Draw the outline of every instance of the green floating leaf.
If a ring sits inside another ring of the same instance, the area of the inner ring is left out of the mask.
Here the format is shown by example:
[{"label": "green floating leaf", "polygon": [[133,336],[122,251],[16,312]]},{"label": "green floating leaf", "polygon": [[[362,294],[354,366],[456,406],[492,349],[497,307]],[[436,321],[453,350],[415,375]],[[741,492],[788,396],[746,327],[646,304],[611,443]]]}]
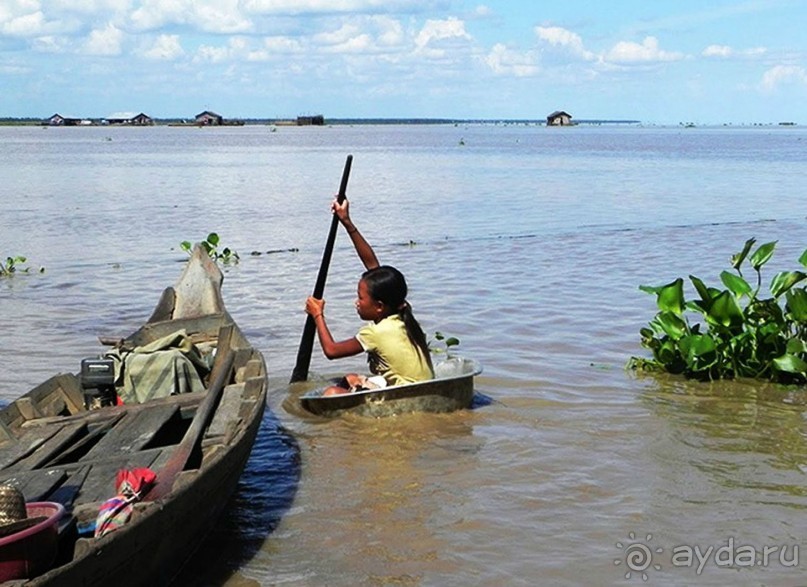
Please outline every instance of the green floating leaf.
[{"label": "green floating leaf", "polygon": [[460,344],[460,340],[455,337],[450,337],[444,341],[447,347],[456,346]]},{"label": "green floating leaf", "polygon": [[771,294],[777,298],[787,291],[800,281],[804,280],[807,276],[807,274],[800,271],[785,271],[777,274],[773,279],[770,288]]},{"label": "green floating leaf", "polygon": [[797,338],[793,338],[787,341],[786,349],[788,354],[796,355],[804,353],[807,353],[807,342],[801,339]]},{"label": "green floating leaf", "polygon": [[751,238],[746,241],[743,249],[740,253],[733,255],[731,258],[732,267],[737,270],[738,270],[747,256],[756,241],[756,238]]},{"label": "green floating leaf", "polygon": [[742,311],[737,303],[736,299],[729,291],[725,291],[714,298],[711,306],[706,314],[706,318],[711,324],[715,324],[730,328],[741,327],[745,320]]},{"label": "green floating leaf", "polygon": [[701,279],[693,275],[689,275],[689,277],[699,295],[700,295],[702,301],[705,302],[710,303],[713,296],[710,293],[709,289],[704,283]]},{"label": "green floating leaf", "polygon": [[683,279],[679,278],[668,284],[661,286],[640,286],[639,290],[649,293],[657,295],[657,307],[663,312],[672,312],[677,315],[682,315],[684,307]]},{"label": "green floating leaf", "polygon": [[787,353],[782,356],[774,359],[773,363],[776,369],[780,371],[797,374],[807,375],[807,362],[796,356],[789,353]]},{"label": "green floating leaf", "polygon": [[799,258],[798,260],[803,266],[807,267],[807,249],[805,249],[805,250]]},{"label": "green floating leaf", "polygon": [[668,369],[674,372],[674,366],[676,363],[679,356],[675,343],[671,340],[666,340],[655,352],[656,358],[662,363],[666,365]]},{"label": "green floating leaf", "polygon": [[715,341],[709,334],[696,334],[682,337],[680,344],[682,354],[686,355],[687,366],[694,372],[703,371],[712,366],[717,360],[717,346]]},{"label": "green floating leaf", "polygon": [[803,288],[789,290],[786,295],[786,304],[787,310],[792,320],[802,323],[807,323],[807,291]]},{"label": "green floating leaf", "polygon": [[219,236],[216,232],[211,232],[207,237],[207,242],[211,244],[214,249],[219,243]]},{"label": "green floating leaf", "polygon": [[773,241],[762,245],[754,252],[750,258],[750,262],[755,270],[759,270],[772,256],[776,245],[778,241]]},{"label": "green floating leaf", "polygon": [[674,340],[678,340],[683,336],[688,333],[688,328],[685,321],[672,311],[660,312],[654,319],[653,324],[662,332]]},{"label": "green floating leaf", "polygon": [[751,286],[747,283],[745,279],[740,276],[723,270],[720,275],[721,280],[726,287],[736,296],[739,297],[746,295],[750,296],[753,290]]}]

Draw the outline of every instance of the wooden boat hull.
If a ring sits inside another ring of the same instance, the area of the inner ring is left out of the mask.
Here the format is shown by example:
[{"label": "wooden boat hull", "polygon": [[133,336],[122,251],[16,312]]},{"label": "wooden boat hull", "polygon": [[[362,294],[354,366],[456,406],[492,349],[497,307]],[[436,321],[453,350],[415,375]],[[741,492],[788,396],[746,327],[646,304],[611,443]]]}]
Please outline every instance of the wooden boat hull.
[{"label": "wooden boat hull", "polygon": [[[141,347],[179,330],[216,349],[206,390],[164,397],[139,404],[111,406],[90,410],[83,405],[78,377],[70,374],[57,375],[0,410],[0,483],[14,483],[29,501],[51,501],[64,504],[69,514],[61,524],[57,561],[51,569],[16,585],[43,585],[128,586],[169,584],[208,534],[235,491],[250,454],[263,417],[268,382],[264,357],[251,346],[224,308],[220,293],[221,273],[198,247],[176,287],[167,289],[148,323],[120,342],[124,348]],[[149,466],[157,475],[157,485],[134,505],[131,518],[117,530],[98,538],[77,535],[81,521],[94,520],[103,501],[114,496],[116,471]]]},{"label": "wooden boat hull", "polygon": [[346,412],[369,417],[383,417],[412,412],[422,412],[441,413],[470,408],[473,402],[474,390],[473,378],[481,372],[481,367],[474,361],[462,358],[453,358],[435,367],[435,379],[417,383],[324,397],[321,390],[316,390],[303,395],[300,399],[302,407],[313,414],[324,416],[331,416]]}]

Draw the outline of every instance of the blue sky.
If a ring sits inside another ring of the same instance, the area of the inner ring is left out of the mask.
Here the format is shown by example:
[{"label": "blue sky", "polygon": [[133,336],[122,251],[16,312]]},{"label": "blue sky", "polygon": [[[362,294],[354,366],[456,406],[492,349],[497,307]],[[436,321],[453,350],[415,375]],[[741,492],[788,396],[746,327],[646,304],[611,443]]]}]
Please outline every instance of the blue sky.
[{"label": "blue sky", "polygon": [[578,119],[635,119],[647,123],[749,124],[790,121],[807,125],[807,0],[561,0],[484,0],[480,2],[456,0],[0,0],[0,116],[45,118],[57,112],[66,116],[97,117],[144,112],[154,117],[189,117],[208,109],[230,118],[276,118],[319,113],[331,118],[384,118],[541,119],[554,110],[565,110]]}]

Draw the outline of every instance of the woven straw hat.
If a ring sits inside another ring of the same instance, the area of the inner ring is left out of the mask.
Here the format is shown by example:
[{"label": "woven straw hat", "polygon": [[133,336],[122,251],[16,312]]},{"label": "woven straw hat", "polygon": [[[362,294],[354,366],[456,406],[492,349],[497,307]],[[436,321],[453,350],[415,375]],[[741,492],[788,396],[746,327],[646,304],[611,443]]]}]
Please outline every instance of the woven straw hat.
[{"label": "woven straw hat", "polygon": [[4,537],[16,533],[33,526],[46,519],[45,517],[39,517],[27,518],[27,510],[23,494],[15,487],[11,485],[0,485],[0,537]]},{"label": "woven straw hat", "polygon": [[27,518],[27,514],[24,497],[20,491],[12,485],[0,485],[0,526],[11,524]]}]

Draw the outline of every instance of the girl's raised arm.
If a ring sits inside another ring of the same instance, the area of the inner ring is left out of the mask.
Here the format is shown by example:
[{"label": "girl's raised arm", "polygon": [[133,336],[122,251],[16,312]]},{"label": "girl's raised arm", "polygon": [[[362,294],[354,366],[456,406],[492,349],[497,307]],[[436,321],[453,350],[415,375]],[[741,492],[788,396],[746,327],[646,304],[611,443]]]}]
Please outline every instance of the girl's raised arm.
[{"label": "girl's raised arm", "polygon": [[349,235],[356,251],[366,269],[372,269],[379,266],[379,262],[373,249],[366,240],[353,223],[349,213],[349,204],[346,197],[341,204],[336,199],[332,205],[332,210],[337,216]]}]

